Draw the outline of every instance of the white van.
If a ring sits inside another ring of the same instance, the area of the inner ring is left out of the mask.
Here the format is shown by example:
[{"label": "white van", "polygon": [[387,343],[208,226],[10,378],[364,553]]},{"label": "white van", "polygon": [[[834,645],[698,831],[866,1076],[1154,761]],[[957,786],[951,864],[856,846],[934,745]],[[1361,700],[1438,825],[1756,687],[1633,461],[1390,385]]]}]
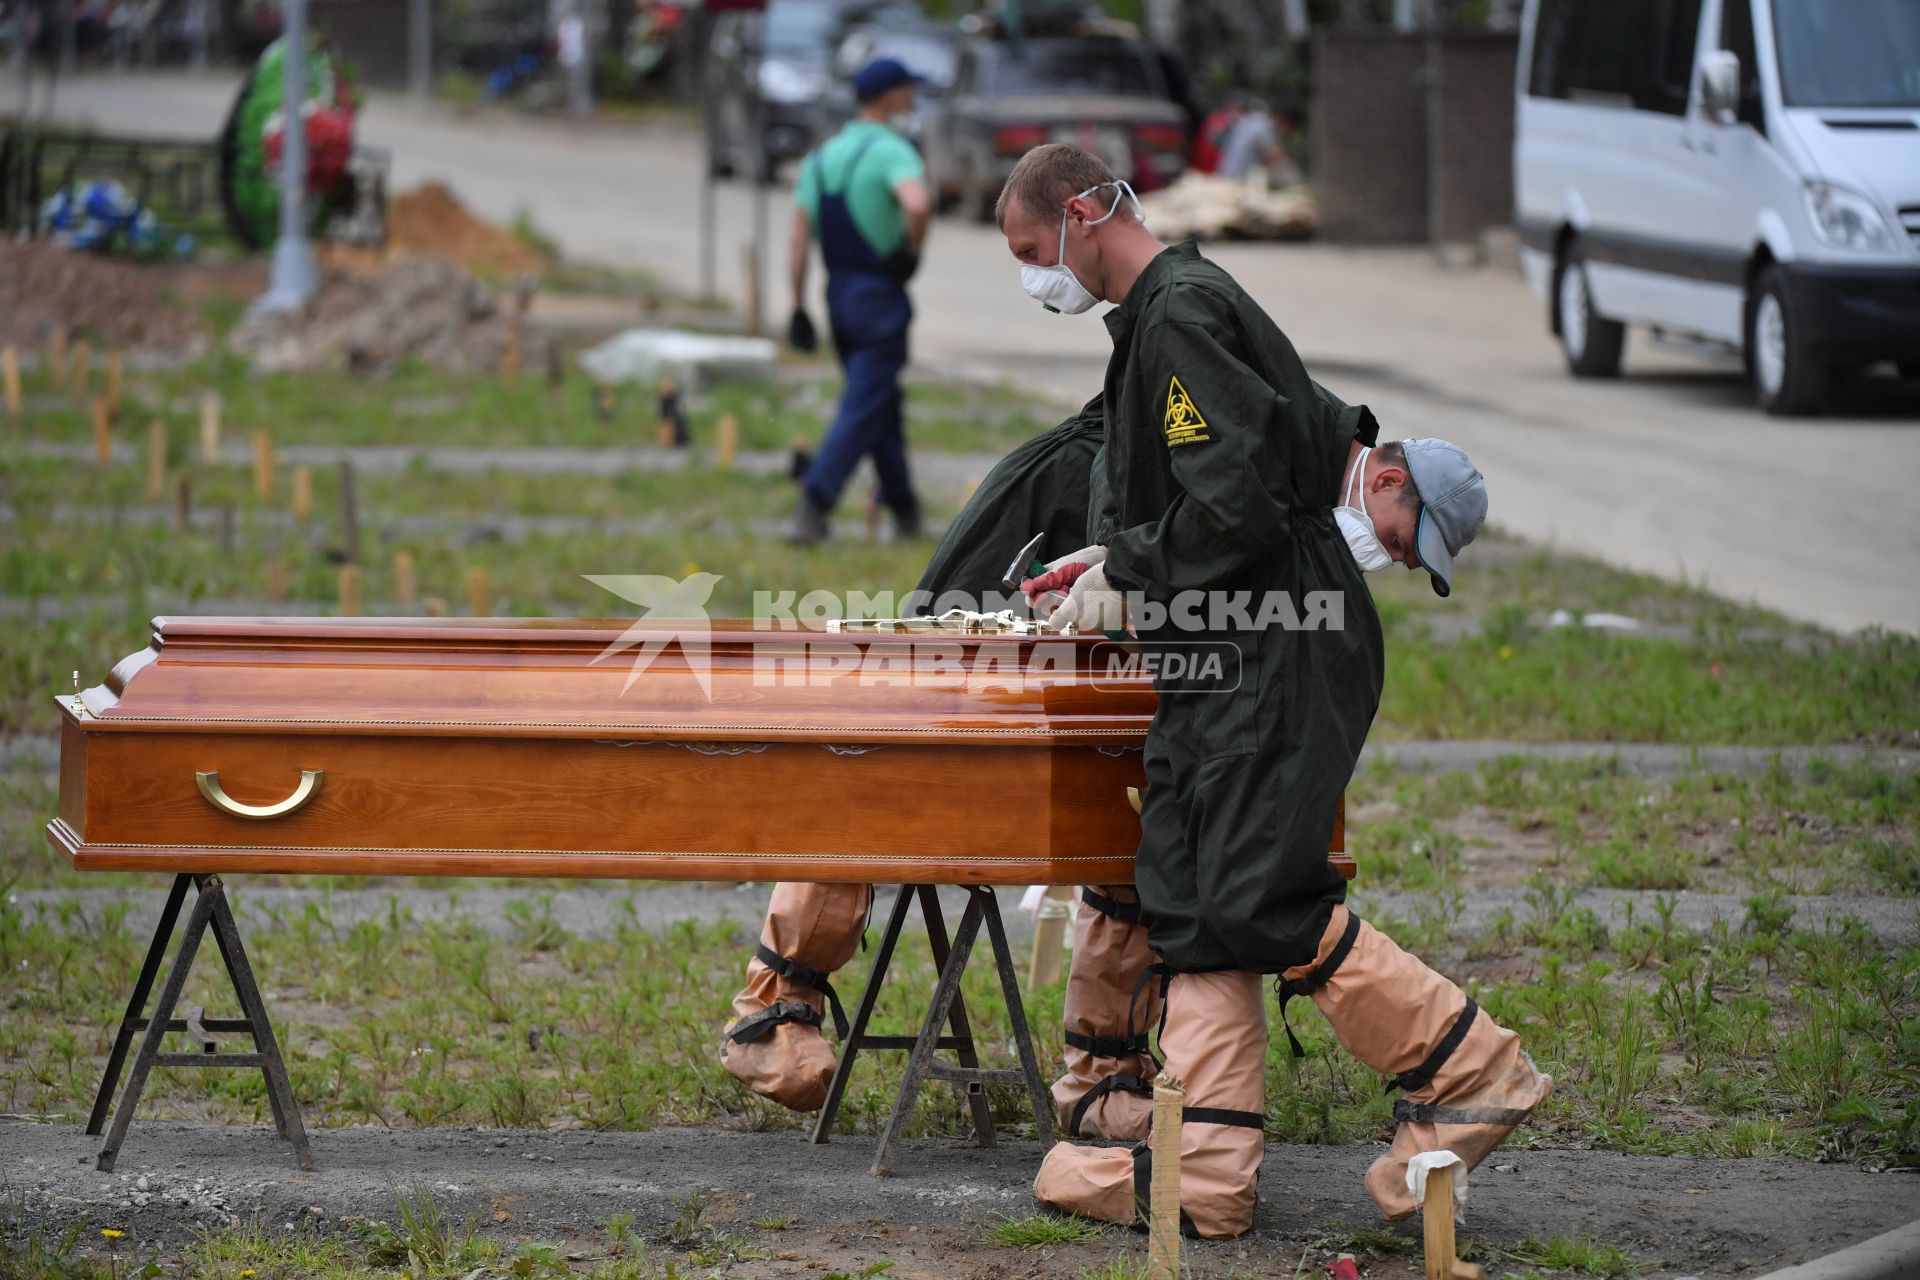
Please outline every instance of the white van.
[{"label": "white van", "polygon": [[1516,218],[1525,270],[1576,377],[1618,374],[1626,323],[1732,346],[1743,353],[1759,404],[1771,413],[1816,413],[1834,375],[1891,359],[1903,377],[1920,377],[1920,0],[1527,0],[1519,58],[1515,150]]}]

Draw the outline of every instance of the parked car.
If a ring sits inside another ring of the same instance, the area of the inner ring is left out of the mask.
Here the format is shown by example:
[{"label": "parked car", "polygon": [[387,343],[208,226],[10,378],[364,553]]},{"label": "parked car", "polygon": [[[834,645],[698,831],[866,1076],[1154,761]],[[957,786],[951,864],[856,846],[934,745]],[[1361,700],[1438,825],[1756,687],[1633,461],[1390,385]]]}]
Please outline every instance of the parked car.
[{"label": "parked car", "polygon": [[832,59],[833,78],[826,95],[826,113],[831,128],[837,128],[853,115],[857,105],[852,86],[853,76],[870,61],[883,57],[898,60],[919,78],[913,117],[904,123],[904,131],[918,144],[952,85],[958,61],[960,35],[956,27],[923,21],[902,25],[863,24],[850,29]]},{"label": "parked car", "polygon": [[991,221],[995,200],[1018,159],[1034,146],[1052,141],[1073,143],[1095,153],[1139,190],[1153,190],[1175,179],[1185,166],[1187,115],[1173,99],[1154,48],[1137,39],[1101,35],[1030,38],[1018,42],[975,36],[962,44],[953,85],[930,124],[924,142],[932,184],[944,207],[959,205],[983,221]]},{"label": "parked car", "polygon": [[[773,179],[780,165],[801,156],[831,131],[829,93],[832,56],[849,29],[860,24],[901,25],[925,21],[914,0],[769,0],[764,11],[725,11],[714,18],[707,62],[708,156],[711,169],[721,177],[744,172]],[[755,108],[763,112],[756,137]]]},{"label": "parked car", "polygon": [[1776,415],[1820,410],[1833,375],[1891,359],[1905,377],[1920,377],[1920,28],[1913,0],[1528,0],[1523,18],[1514,151],[1517,220],[1526,272],[1575,377],[1617,375],[1627,324],[1712,341],[1743,353],[1759,406]]}]

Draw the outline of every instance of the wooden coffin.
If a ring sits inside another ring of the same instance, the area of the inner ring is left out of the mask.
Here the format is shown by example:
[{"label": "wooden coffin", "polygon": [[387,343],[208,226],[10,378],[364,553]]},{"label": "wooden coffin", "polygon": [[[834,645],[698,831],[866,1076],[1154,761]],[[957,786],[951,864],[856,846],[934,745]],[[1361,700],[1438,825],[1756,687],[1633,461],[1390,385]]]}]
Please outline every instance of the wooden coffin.
[{"label": "wooden coffin", "polygon": [[846,633],[582,620],[158,619],[148,648],[122,661],[103,684],[64,697],[59,808],[48,835],[82,869],[947,883],[1130,883],[1139,824],[1127,791],[1143,783],[1141,748],[1155,702],[1147,674],[1112,670],[1114,644],[1101,638],[941,632]]}]

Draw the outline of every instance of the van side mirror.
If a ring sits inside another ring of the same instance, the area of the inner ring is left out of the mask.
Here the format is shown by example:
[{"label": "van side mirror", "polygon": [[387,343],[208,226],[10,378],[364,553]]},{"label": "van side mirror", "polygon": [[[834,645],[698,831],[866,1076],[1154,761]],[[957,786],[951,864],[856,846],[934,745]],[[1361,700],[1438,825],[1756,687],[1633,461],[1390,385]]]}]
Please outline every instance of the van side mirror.
[{"label": "van side mirror", "polygon": [[1709,119],[1722,124],[1732,124],[1737,120],[1740,89],[1740,67],[1738,55],[1726,50],[1715,50],[1704,55],[1700,65],[1701,103],[1703,112]]}]

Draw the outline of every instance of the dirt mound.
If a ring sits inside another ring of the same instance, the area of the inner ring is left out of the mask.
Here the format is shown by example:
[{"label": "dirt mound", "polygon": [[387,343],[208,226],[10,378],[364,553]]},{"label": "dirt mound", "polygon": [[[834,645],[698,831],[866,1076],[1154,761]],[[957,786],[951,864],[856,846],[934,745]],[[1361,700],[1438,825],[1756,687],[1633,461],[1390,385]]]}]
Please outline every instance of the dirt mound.
[{"label": "dirt mound", "polygon": [[42,242],[0,242],[0,342],[27,347],[40,346],[58,327],[129,349],[177,353],[204,346],[206,328],[198,309],[183,302],[183,273],[192,269],[169,265],[132,263]]},{"label": "dirt mound", "polygon": [[[250,315],[233,336],[231,344],[263,372],[339,367],[364,372],[385,371],[405,357],[416,357],[456,375],[489,373],[499,369],[513,326],[514,300],[502,297],[456,264],[420,254],[398,253],[376,271],[328,268],[318,292],[300,312]],[[529,369],[543,367],[546,338],[530,328],[523,336],[522,363]]]},{"label": "dirt mound", "polygon": [[391,199],[388,211],[388,246],[394,250],[429,254],[474,270],[503,274],[537,273],[547,265],[542,255],[505,230],[475,216],[441,183],[431,182]]}]

